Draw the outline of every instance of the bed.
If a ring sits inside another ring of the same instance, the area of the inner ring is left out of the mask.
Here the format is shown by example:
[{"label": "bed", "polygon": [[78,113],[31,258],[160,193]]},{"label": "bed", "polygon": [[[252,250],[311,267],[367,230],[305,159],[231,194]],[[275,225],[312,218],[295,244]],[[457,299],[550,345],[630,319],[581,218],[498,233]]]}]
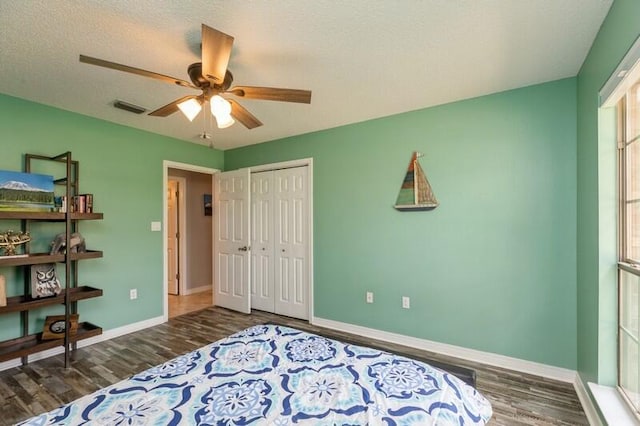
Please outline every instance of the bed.
[{"label": "bed", "polygon": [[278,426],[305,425],[484,425],[493,414],[489,402],[475,389],[453,375],[425,363],[371,348],[344,343],[284,326],[268,324],[249,328],[88,395],[60,408],[25,421],[20,425],[79,425],[84,424],[107,425],[274,425]]}]

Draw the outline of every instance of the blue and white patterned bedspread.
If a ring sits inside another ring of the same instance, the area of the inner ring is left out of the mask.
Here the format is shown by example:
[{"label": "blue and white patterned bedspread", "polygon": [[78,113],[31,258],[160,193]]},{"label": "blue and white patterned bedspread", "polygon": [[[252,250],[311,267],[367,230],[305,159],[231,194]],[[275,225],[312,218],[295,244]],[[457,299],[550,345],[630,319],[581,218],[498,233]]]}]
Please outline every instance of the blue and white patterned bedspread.
[{"label": "blue and white patterned bedspread", "polygon": [[261,325],[252,327],[219,341],[150,369],[57,409],[25,421],[23,425],[226,425],[422,425],[484,425],[492,415],[491,405],[483,396],[454,376],[423,363],[370,348],[346,344],[283,326]]}]

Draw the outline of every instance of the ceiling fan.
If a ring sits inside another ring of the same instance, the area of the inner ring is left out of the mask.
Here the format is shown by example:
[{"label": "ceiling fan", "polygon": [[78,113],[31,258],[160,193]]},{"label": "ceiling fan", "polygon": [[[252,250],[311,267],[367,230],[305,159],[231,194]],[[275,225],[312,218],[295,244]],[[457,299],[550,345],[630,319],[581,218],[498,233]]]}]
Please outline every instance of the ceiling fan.
[{"label": "ceiling fan", "polygon": [[189,65],[188,72],[191,82],[165,75],[84,55],[79,56],[80,62],[131,73],[202,91],[200,94],[184,96],[148,114],[157,117],[166,117],[180,110],[191,122],[198,114],[204,105],[209,101],[212,113],[215,117],[219,128],[225,128],[230,126],[235,122],[234,118],[243,124],[249,130],[263,125],[258,119],[236,101],[232,99],[227,99],[220,95],[232,95],[240,98],[302,103],[311,104],[311,91],[294,89],[246,86],[231,86],[233,79],[232,73],[227,69],[234,38],[202,23],[201,47],[202,53],[202,61]]}]

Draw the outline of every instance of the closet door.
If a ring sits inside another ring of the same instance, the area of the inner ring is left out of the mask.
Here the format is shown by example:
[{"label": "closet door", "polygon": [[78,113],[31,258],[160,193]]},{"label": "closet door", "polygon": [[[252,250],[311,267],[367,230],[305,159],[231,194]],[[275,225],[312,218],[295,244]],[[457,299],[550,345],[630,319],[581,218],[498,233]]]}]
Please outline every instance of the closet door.
[{"label": "closet door", "polygon": [[275,203],[274,220],[275,294],[275,313],[308,320],[308,278],[309,236],[308,209],[308,184],[307,167],[298,167],[274,171],[274,197]]},{"label": "closet door", "polygon": [[273,239],[274,205],[273,171],[251,173],[251,308],[275,313],[274,270],[274,243]]}]

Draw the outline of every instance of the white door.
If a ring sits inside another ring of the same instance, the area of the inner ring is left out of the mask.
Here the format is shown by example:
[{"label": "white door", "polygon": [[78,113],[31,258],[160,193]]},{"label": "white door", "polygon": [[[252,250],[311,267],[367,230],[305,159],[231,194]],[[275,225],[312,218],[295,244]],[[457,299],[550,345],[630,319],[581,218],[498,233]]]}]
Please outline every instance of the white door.
[{"label": "white door", "polygon": [[250,178],[249,169],[243,169],[234,171],[215,174],[214,209],[215,226],[214,233],[214,300],[217,305],[245,313],[250,313],[249,275],[250,271],[249,252],[249,225],[250,203],[249,182]]},{"label": "white door", "polygon": [[178,207],[178,201],[179,181],[169,179],[168,182],[167,204],[168,212],[167,237],[167,249],[168,269],[167,273],[168,279],[168,293],[174,295],[179,294],[179,283],[178,279],[179,269],[179,263],[178,222],[179,218]]},{"label": "white door", "polygon": [[271,312],[275,312],[274,283],[274,263],[273,224],[274,218],[273,213],[274,209],[273,200],[273,171],[251,173],[251,308]]},{"label": "white door", "polygon": [[308,211],[308,185],[307,167],[299,167],[274,171],[274,191],[275,208],[274,213],[275,269],[274,273],[275,285],[275,313],[302,319],[308,319],[309,306],[308,283],[309,234]]}]

